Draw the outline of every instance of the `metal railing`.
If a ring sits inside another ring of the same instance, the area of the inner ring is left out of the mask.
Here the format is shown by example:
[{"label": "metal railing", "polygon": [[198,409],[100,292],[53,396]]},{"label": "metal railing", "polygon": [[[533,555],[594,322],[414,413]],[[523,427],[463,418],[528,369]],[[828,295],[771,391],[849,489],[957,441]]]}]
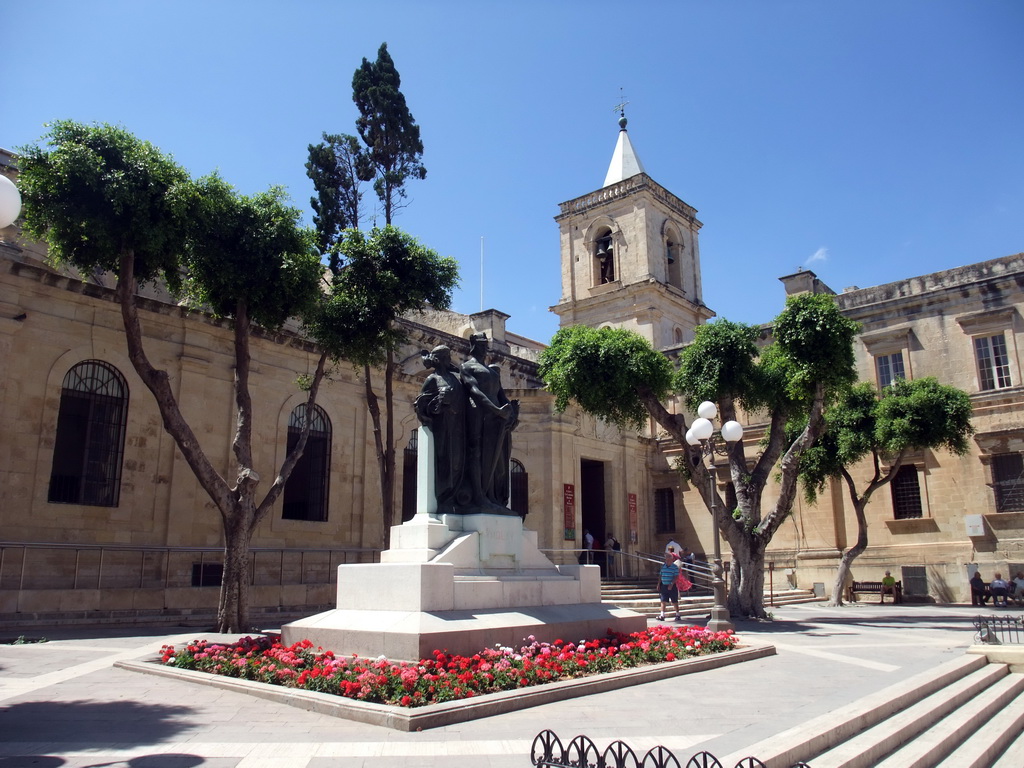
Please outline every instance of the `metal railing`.
[{"label": "metal railing", "polygon": [[[576,736],[565,747],[556,734],[549,730],[544,730],[535,737],[531,750],[531,764],[537,768],[575,768],[579,766],[590,766],[594,768],[767,768],[765,763],[754,757],[744,757],[733,766],[726,766],[710,752],[705,751],[694,753],[684,765],[670,750],[660,745],[652,748],[640,758],[635,751],[622,741],[613,741],[602,753],[590,738],[582,735]],[[794,763],[790,768],[811,768],[806,762]]]},{"label": "metal railing", "polygon": [[[601,569],[603,578],[609,580],[622,579],[626,580],[649,581],[655,585],[664,558],[663,554],[640,552],[633,553],[622,551],[609,552],[604,549],[589,550],[581,548],[571,548],[557,549],[540,549],[553,562],[560,565],[579,563],[598,565]],[[687,594],[712,594],[712,566],[704,560],[696,560],[685,566],[684,572],[694,585],[694,590]]]},{"label": "metal railing", "polygon": [[976,616],[973,620],[973,625],[977,631],[974,638],[976,643],[992,645],[1019,645],[1024,644],[1024,615],[1019,617],[1005,616]]},{"label": "metal railing", "polygon": [[[38,589],[87,590],[127,588],[163,589],[207,585],[195,583],[195,575],[223,562],[223,547],[190,547],[62,544],[58,543],[0,541],[0,589],[21,591]],[[255,586],[327,584],[336,582],[337,565],[355,562],[371,562],[377,559],[378,549],[351,547],[324,549],[276,548],[252,547],[251,552],[250,584]]]}]

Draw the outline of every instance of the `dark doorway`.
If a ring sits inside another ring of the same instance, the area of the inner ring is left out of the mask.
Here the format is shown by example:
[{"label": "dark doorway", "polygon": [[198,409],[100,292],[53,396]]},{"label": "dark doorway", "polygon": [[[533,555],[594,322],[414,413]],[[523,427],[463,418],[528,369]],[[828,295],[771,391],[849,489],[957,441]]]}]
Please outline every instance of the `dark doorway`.
[{"label": "dark doorway", "polygon": [[[581,459],[581,478],[580,503],[583,529],[589,531],[594,540],[594,552],[592,563],[601,565],[603,573],[604,566],[603,544],[606,532],[606,511],[604,462]],[[579,546],[586,546],[582,534]]]}]

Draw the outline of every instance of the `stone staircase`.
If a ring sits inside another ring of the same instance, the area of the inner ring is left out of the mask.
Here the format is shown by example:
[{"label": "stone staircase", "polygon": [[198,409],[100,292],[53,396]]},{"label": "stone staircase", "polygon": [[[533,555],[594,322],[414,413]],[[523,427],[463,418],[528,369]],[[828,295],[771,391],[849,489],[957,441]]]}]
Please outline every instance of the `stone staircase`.
[{"label": "stone staircase", "polygon": [[878,692],[722,759],[722,765],[734,765],[746,755],[756,755],[769,768],[787,768],[802,760],[814,768],[1022,768],[1024,764],[1024,675],[1022,666],[990,661],[985,655],[971,653]]},{"label": "stone staircase", "polygon": [[[651,586],[651,581],[641,582],[621,580],[602,580],[602,602],[621,608],[626,608],[649,617],[656,617],[660,612],[660,601],[657,593]],[[695,586],[691,592],[681,594],[680,605],[680,614],[685,617],[699,617],[707,615],[713,606],[713,598],[709,591]],[[765,606],[769,612],[772,607],[772,601],[776,606],[817,601],[821,600],[810,590],[787,589],[775,591],[770,595],[767,591],[764,596]]]}]

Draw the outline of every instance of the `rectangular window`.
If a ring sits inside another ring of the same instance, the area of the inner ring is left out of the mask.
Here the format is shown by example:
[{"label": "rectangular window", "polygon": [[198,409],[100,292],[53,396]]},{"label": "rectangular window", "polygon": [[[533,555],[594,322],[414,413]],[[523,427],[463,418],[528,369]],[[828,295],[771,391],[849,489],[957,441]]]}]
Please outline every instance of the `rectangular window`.
[{"label": "rectangular window", "polygon": [[976,337],[974,342],[979,375],[980,389],[984,391],[1005,388],[1012,386],[1009,367],[1009,362],[1004,334],[1000,333],[992,336]]},{"label": "rectangular window", "polygon": [[889,386],[897,379],[905,379],[905,370],[902,352],[894,352],[896,353],[876,356],[876,362],[877,376],[879,389],[883,389]]},{"label": "rectangular window", "polygon": [[192,587],[218,587],[222,585],[223,569],[223,565],[219,563],[193,563],[192,572]]},{"label": "rectangular window", "polygon": [[895,520],[922,518],[922,509],[920,488],[917,467],[912,465],[906,465],[901,467],[891,484],[894,515]]},{"label": "rectangular window", "polygon": [[660,533],[675,532],[674,500],[674,492],[672,488],[655,489],[655,516],[656,532]]},{"label": "rectangular window", "polygon": [[993,486],[995,494],[996,512],[1024,512],[1024,454],[1016,453],[994,455],[992,459]]}]

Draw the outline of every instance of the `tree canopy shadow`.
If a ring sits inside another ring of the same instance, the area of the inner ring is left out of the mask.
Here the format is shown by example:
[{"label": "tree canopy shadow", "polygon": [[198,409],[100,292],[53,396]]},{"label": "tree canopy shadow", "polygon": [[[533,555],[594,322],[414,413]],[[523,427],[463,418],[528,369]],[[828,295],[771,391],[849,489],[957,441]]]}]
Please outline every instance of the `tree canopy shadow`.
[{"label": "tree canopy shadow", "polygon": [[973,632],[973,617],[957,615],[944,615],[939,612],[865,616],[852,614],[848,616],[821,616],[802,620],[776,619],[770,622],[762,622],[739,620],[735,621],[737,634],[745,631],[758,634],[766,634],[803,632],[809,635],[822,636],[822,630],[834,630],[833,634],[842,634],[842,627],[848,627],[852,633],[857,627],[872,628],[889,628]]},{"label": "tree canopy shadow", "polygon": [[[63,750],[77,750],[96,747],[98,743],[108,742],[135,746],[154,745],[171,740],[192,725],[185,717],[195,711],[191,707],[144,703],[130,700],[112,702],[83,700],[79,701],[38,701],[15,703],[0,711],[0,733],[5,734],[3,741],[57,745]],[[21,758],[25,765],[59,765],[59,763],[30,763],[31,755]],[[184,768],[186,763],[167,763]]]}]

